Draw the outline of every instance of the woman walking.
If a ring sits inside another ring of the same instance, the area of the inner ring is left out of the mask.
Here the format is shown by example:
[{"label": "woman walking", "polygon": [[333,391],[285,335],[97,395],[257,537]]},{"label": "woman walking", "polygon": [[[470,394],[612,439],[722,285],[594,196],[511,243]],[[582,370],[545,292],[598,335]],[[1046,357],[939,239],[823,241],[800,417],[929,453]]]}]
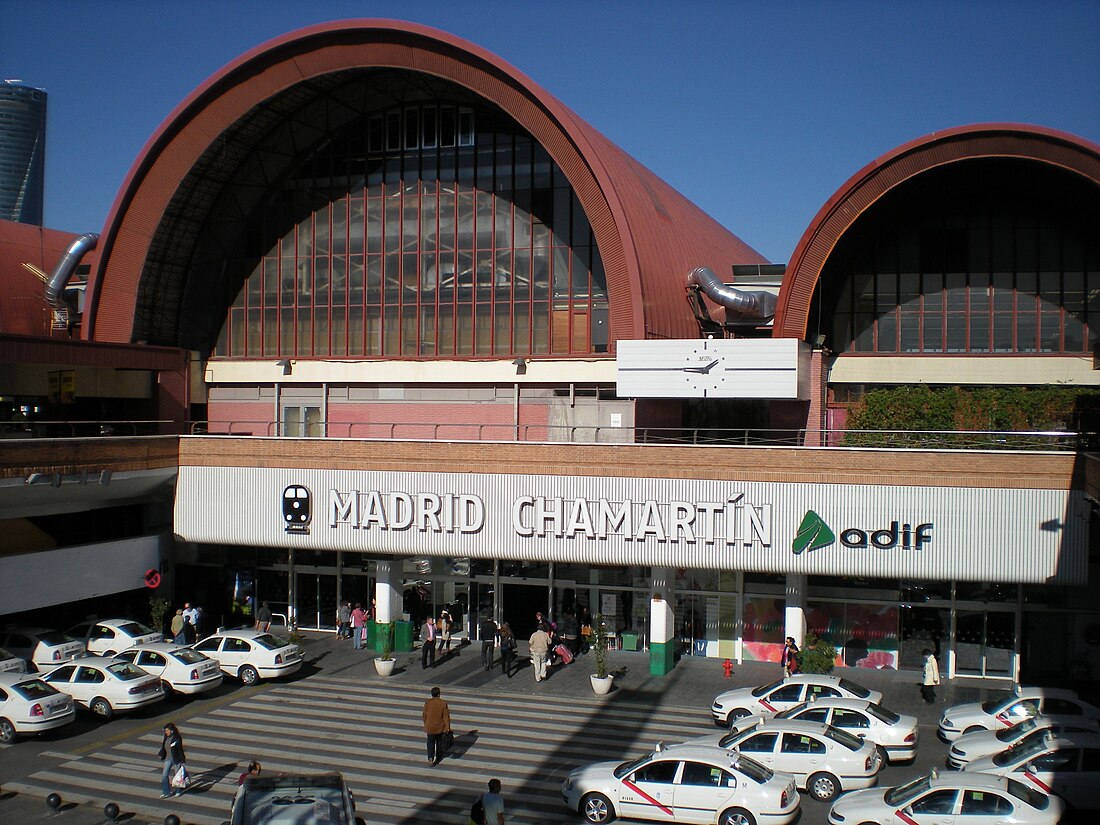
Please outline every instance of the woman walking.
[{"label": "woman walking", "polygon": [[781,658],[784,676],[791,676],[799,671],[799,649],[793,637],[787,636],[785,642]]},{"label": "woman walking", "polygon": [[185,756],[182,738],[176,726],[172,723],[165,723],[163,730],[163,738],[158,757],[164,762],[161,779],[161,798],[181,795],[185,789],[181,786],[173,789],[170,780],[179,768],[183,768],[185,772]]},{"label": "woman walking", "polygon": [[513,632],[509,625],[506,621],[500,627],[499,633],[500,637],[501,659],[502,671],[509,679],[512,676],[513,666],[516,656],[516,651],[517,643]]}]

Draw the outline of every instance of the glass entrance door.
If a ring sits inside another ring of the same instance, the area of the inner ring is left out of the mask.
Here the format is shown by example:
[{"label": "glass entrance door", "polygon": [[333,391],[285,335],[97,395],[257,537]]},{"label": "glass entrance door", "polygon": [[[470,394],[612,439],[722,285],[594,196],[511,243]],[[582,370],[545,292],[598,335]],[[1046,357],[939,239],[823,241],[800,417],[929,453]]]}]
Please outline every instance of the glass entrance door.
[{"label": "glass entrance door", "polygon": [[954,640],[955,674],[963,676],[976,676],[1002,678],[1013,678],[1015,673],[1016,639],[1014,611],[960,608],[956,611]]},{"label": "glass entrance door", "polygon": [[296,572],[296,588],[298,625],[300,629],[323,630],[335,630],[337,604],[336,587],[336,576],[332,574],[319,574],[304,572]]}]

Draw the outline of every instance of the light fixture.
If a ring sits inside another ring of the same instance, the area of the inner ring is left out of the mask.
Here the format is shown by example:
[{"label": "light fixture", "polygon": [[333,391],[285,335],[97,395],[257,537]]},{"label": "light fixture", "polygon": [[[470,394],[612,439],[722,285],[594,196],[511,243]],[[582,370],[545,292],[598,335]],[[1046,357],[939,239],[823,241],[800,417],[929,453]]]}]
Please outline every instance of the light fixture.
[{"label": "light fixture", "polygon": [[527,371],[527,358],[519,357],[512,362],[516,369],[516,375],[525,375]]},{"label": "light fixture", "polygon": [[282,359],[278,361],[277,360],[276,365],[282,368],[282,375],[291,375],[293,367],[292,366],[292,362],[288,359]]}]

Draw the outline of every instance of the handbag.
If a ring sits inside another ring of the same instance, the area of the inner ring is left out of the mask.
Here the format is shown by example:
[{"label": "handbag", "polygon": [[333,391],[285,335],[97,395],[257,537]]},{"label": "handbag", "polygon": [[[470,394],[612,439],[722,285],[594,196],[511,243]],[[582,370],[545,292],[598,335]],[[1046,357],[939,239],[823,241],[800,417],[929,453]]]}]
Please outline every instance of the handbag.
[{"label": "handbag", "polygon": [[450,750],[454,744],[454,736],[452,731],[448,730],[442,733],[441,744],[444,751]]},{"label": "handbag", "polygon": [[186,790],[190,784],[190,778],[185,765],[181,763],[172,772],[169,782],[171,787],[182,790]]}]

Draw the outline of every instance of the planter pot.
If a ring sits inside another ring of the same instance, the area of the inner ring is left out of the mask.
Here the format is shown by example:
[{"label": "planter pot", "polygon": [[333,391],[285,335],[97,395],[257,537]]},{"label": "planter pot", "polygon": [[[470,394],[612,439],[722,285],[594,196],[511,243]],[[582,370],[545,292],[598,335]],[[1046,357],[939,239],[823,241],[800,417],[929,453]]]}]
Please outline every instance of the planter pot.
[{"label": "planter pot", "polygon": [[374,663],[377,673],[381,676],[390,676],[394,669],[396,663],[396,659],[385,660],[381,658],[375,658]]},{"label": "planter pot", "polygon": [[601,677],[591,674],[590,678],[593,690],[596,695],[606,695],[611,689],[613,682],[613,676]]}]

